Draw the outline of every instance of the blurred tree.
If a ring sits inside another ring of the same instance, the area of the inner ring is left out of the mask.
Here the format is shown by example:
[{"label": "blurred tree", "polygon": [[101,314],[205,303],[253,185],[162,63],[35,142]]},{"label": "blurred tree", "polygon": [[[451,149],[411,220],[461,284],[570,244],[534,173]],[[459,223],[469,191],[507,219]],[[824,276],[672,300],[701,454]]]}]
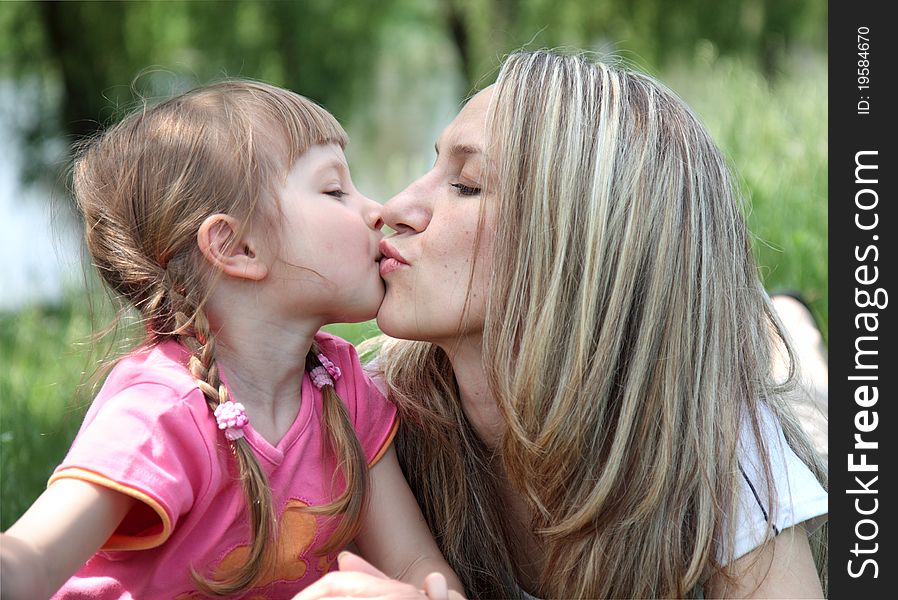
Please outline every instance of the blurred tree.
[{"label": "blurred tree", "polygon": [[303,2],[246,0],[195,2],[177,0],[162,2],[62,2],[4,3],[0,10],[0,49],[4,54],[0,75],[22,81],[39,81],[39,98],[35,118],[20,124],[29,155],[25,163],[35,165],[35,173],[43,172],[41,142],[62,133],[68,143],[93,133],[133,105],[134,95],[149,97],[177,93],[200,83],[229,76],[261,79],[295,90],[325,105],[340,118],[351,109],[351,101],[366,89],[377,53],[378,32],[393,0],[334,3],[327,0],[307,0]]},{"label": "blurred tree", "polygon": [[693,56],[698,44],[710,41],[721,55],[737,54],[753,58],[768,76],[775,72],[793,43],[800,42],[821,49],[826,47],[827,1],[821,0],[633,0],[440,0],[445,21],[469,82],[473,86],[485,74],[494,73],[504,54],[516,48],[570,46],[620,54],[638,61],[643,68],[658,69],[674,59]]},{"label": "blurred tree", "polygon": [[77,138],[92,134],[99,127],[97,119],[106,100],[102,95],[112,82],[124,83],[134,76],[126,70],[130,58],[128,50],[134,45],[126,43],[125,34],[126,10],[133,7],[120,3],[37,2],[33,7],[42,26],[46,42],[44,59],[57,71],[62,89],[59,117],[66,130],[72,137]]},{"label": "blurred tree", "polygon": [[379,44],[396,43],[393,23],[410,23],[447,33],[470,90],[492,81],[504,54],[520,47],[572,47],[593,49],[619,55],[652,72],[674,59],[694,56],[698,47],[750,57],[770,76],[796,42],[825,50],[827,5],[826,0],[484,0],[307,0],[159,1],[142,2],[0,2],[0,76],[34,88],[31,117],[20,123],[29,155],[25,162],[37,173],[45,171],[41,142],[62,133],[67,143],[88,135],[132,105],[135,93],[146,96],[168,95],[219,77],[243,76],[267,80],[312,97],[344,120],[367,91],[379,56]]}]

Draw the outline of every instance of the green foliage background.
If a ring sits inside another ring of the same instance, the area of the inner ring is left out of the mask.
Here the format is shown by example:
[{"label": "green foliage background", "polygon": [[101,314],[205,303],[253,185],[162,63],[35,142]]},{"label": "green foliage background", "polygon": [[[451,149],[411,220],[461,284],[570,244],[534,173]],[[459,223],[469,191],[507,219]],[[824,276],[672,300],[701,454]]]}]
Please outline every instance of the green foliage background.
[{"label": "green foliage background", "polygon": [[[801,291],[827,334],[827,176],[826,1],[820,0],[346,0],[195,2],[176,0],[140,2],[44,2],[0,3],[0,77],[33,91],[34,110],[18,124],[27,180],[64,181],[66,157],[54,152],[120,117],[141,97],[165,96],[226,75],[256,78],[291,88],[322,103],[346,124],[353,141],[348,153],[355,180],[366,194],[384,200],[422,173],[433,160],[432,141],[472,90],[491,82],[503,55],[521,46],[585,48],[616,56],[659,77],[688,101],[703,118],[740,176],[759,263],[768,288]],[[90,334],[110,316],[101,310],[92,316],[87,296],[97,296],[78,287],[54,304],[26,306],[0,314],[0,528],[6,529],[41,491],[51,470],[64,454],[92,397],[88,379],[101,353],[92,350]],[[337,333],[356,342],[377,332],[373,324],[335,326]],[[62,188],[56,200],[69,197]]]}]

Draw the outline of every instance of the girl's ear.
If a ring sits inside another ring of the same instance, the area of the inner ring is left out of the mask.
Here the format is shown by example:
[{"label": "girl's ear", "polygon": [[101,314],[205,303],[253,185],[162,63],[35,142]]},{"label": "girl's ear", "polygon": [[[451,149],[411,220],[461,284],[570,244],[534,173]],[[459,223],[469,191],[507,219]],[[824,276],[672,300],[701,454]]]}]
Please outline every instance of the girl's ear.
[{"label": "girl's ear", "polygon": [[204,220],[197,233],[197,243],[201,253],[210,265],[231,277],[256,281],[264,279],[268,272],[268,266],[259,258],[256,239],[247,227],[241,227],[240,221],[226,214],[213,214]]}]

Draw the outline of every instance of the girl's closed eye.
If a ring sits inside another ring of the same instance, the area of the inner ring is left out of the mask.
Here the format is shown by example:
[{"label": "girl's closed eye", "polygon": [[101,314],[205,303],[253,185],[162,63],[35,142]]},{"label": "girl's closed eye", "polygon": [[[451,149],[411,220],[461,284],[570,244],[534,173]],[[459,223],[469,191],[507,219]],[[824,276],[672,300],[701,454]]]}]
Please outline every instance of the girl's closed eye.
[{"label": "girl's closed eye", "polygon": [[452,183],[450,185],[458,190],[458,194],[464,196],[475,196],[481,193],[481,187],[470,186],[460,183]]},{"label": "girl's closed eye", "polygon": [[326,191],[325,194],[333,197],[337,199],[341,199],[348,194],[341,189],[336,189],[334,190]]}]

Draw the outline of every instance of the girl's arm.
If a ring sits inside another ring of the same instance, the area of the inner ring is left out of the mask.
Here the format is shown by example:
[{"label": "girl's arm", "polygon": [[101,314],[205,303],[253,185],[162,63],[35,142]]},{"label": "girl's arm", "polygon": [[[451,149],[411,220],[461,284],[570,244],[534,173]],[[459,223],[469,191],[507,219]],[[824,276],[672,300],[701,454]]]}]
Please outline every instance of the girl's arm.
[{"label": "girl's arm", "polygon": [[0,535],[0,596],[7,600],[47,598],[60,588],[109,538],[124,518],[135,500],[119,492],[81,480],[64,478],[57,480],[47,489],[8,531]]},{"label": "girl's arm", "polygon": [[461,583],[439,550],[416,501],[401,471],[394,448],[391,446],[384,455],[370,470],[370,499],[356,544],[364,557],[389,577],[412,584],[421,589],[428,574],[438,572],[445,576],[450,589],[463,593]]},{"label": "girl's arm", "polygon": [[737,559],[725,571],[732,579],[731,583],[721,574],[716,574],[710,578],[704,589],[706,598],[824,598],[805,530],[800,524],[784,530],[769,543]]}]

